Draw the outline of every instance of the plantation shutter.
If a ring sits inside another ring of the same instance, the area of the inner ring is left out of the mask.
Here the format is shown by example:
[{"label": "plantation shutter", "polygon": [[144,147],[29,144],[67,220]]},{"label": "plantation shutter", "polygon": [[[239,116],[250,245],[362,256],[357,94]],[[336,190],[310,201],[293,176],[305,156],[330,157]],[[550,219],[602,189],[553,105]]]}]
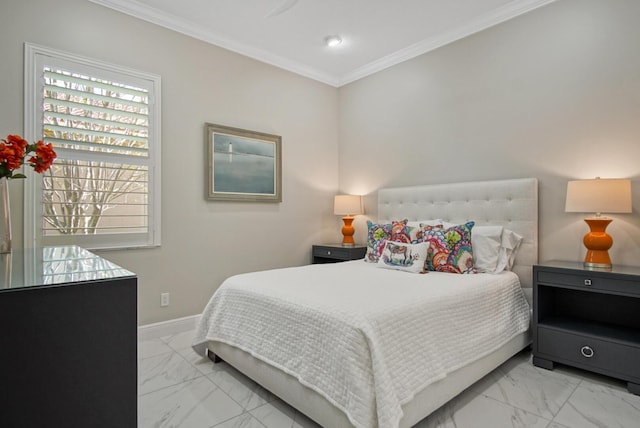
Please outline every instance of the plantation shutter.
[{"label": "plantation shutter", "polygon": [[67,241],[94,248],[158,244],[156,229],[158,205],[157,183],[152,180],[160,164],[153,155],[159,153],[157,132],[158,110],[154,105],[156,82],[125,72],[119,74],[116,66],[100,67],[96,61],[71,61],[46,55],[36,60],[39,85],[41,138],[46,143],[51,143],[58,156],[50,170],[43,173],[39,194],[41,207],[38,227],[42,245],[61,245]]}]

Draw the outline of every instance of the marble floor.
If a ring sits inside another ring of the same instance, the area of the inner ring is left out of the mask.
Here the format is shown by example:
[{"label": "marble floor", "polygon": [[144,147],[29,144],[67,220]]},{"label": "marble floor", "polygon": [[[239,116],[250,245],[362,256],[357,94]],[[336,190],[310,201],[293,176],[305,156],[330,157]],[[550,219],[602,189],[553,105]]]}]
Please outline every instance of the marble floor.
[{"label": "marble floor", "polygon": [[[566,367],[559,367],[552,372],[532,366],[530,352],[523,351],[418,424],[413,428],[491,428],[514,427],[565,428],[640,428],[640,397],[628,393],[624,383],[605,377]],[[241,374],[225,363],[213,365],[210,361],[195,354],[190,347],[194,331],[139,342],[139,427],[222,428],[310,428],[319,426]]]}]

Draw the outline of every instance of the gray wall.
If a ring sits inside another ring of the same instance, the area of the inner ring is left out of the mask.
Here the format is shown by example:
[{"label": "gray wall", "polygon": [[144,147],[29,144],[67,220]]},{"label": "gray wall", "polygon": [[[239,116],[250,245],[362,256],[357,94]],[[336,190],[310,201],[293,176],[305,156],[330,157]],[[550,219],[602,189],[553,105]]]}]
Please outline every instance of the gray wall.
[{"label": "gray wall", "polygon": [[[540,260],[559,259],[579,261],[585,257],[581,237],[588,231],[583,214],[563,212],[567,180],[590,178],[632,178],[633,214],[615,214],[608,230],[615,240],[610,253],[615,264],[639,265],[640,248],[640,48],[640,2],[636,0],[560,0],[554,3],[341,88],[339,92],[340,118],[339,142],[340,186],[341,190],[371,194],[366,200],[369,214],[375,219],[375,191],[381,187],[521,177],[538,177],[540,186]],[[365,242],[364,218],[358,218],[356,239]]]},{"label": "gray wall", "polygon": [[[332,213],[332,199],[338,187],[337,96],[336,89],[127,16],[83,0],[3,0],[0,4],[0,134],[23,133],[23,43],[27,41],[162,75],[162,244],[161,248],[104,252],[104,256],[139,274],[139,320],[143,324],[200,313],[215,289],[227,277],[235,273],[309,263],[311,243],[335,240],[336,220]],[[204,130],[205,121],[281,135],[283,139],[283,203],[273,204],[207,202],[204,197],[206,180]],[[17,246],[21,245],[23,184],[16,181],[11,183],[13,227]],[[160,309],[160,292],[171,292],[171,306]]]}]

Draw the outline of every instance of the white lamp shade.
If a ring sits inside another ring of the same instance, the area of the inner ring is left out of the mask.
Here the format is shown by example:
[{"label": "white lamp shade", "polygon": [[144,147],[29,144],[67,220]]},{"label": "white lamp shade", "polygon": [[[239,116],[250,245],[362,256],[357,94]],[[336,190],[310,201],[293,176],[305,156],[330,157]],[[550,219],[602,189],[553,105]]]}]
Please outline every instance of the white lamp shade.
[{"label": "white lamp shade", "polygon": [[361,196],[357,195],[337,195],[334,199],[334,215],[357,215],[363,213],[362,200]]},{"label": "white lamp shade", "polygon": [[629,179],[591,179],[587,180],[569,181],[567,188],[565,211],[570,212],[603,213],[632,213],[631,183]]}]

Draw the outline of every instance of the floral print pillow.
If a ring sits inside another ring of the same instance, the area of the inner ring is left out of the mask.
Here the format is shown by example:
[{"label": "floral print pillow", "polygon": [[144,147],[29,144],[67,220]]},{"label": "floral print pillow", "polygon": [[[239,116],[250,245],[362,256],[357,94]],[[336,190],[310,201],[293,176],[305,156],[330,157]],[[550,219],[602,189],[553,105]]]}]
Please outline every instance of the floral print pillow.
[{"label": "floral print pillow", "polygon": [[474,264],[472,245],[471,242],[471,231],[475,223],[471,221],[464,224],[446,228],[435,226],[422,225],[423,241],[429,243],[429,253],[426,262],[427,269],[432,271],[462,274],[470,274],[477,273]]},{"label": "floral print pillow", "polygon": [[385,245],[387,241],[408,243],[412,243],[410,236],[414,228],[407,226],[408,219],[400,221],[394,221],[391,223],[381,224],[377,224],[367,220],[368,231],[367,238],[367,252],[365,256],[365,261],[373,263],[377,263],[379,260]]}]

